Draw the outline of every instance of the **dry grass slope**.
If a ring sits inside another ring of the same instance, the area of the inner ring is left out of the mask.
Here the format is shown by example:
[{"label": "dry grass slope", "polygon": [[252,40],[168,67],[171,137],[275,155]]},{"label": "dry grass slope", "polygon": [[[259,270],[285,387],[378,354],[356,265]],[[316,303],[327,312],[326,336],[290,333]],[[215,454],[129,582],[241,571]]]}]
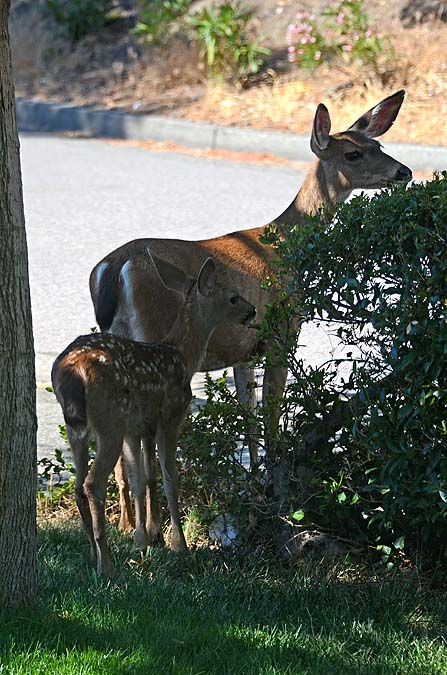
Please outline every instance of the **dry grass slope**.
[{"label": "dry grass slope", "polygon": [[[16,3],[11,25],[18,94],[78,103],[173,115],[195,120],[209,120],[223,124],[286,130],[308,134],[317,102],[324,101],[330,108],[335,128],[342,128],[354,118],[359,111],[400,87],[407,89],[407,98],[397,124],[388,134],[388,140],[447,145],[447,62],[445,55],[447,24],[439,20],[444,3],[425,0],[391,3],[380,0],[366,0],[365,5],[375,26],[392,34],[395,42],[397,57],[386,86],[381,85],[369,72],[339,63],[331,68],[322,66],[312,75],[285,64],[285,29],[299,9],[308,9],[318,13],[325,5],[321,0],[309,0],[301,4],[294,0],[261,0],[256,3],[257,31],[269,37],[264,40],[274,50],[270,69],[251,87],[243,88],[234,84],[215,84],[206,79],[195,48],[179,35],[172,38],[165,48],[139,44],[128,32],[134,19],[128,11],[122,11],[122,18],[73,45],[57,34],[56,28],[43,11],[44,1],[21,0]],[[199,0],[194,6],[210,4],[210,0]],[[406,16],[405,24],[399,20],[399,11]]]}]

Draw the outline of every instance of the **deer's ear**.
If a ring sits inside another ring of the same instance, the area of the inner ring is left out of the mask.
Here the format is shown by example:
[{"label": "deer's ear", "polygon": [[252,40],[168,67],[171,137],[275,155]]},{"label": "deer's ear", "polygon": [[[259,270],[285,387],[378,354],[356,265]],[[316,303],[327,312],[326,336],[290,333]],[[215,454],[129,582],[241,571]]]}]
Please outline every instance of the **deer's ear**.
[{"label": "deer's ear", "polygon": [[155,268],[163,284],[169,289],[185,295],[191,286],[193,280],[185,273],[170,263],[157,257],[152,255],[147,248],[147,253]]},{"label": "deer's ear", "polygon": [[329,134],[331,126],[331,122],[329,112],[324,104],[320,103],[317,108],[314,119],[311,140],[311,148],[313,153],[319,158],[327,148],[330,140]]},{"label": "deer's ear", "polygon": [[216,284],[217,280],[217,273],[216,266],[212,258],[207,258],[202,267],[199,273],[197,281],[197,287],[199,294],[206,296],[210,293]]},{"label": "deer's ear", "polygon": [[369,137],[374,138],[382,135],[391,127],[398,114],[404,99],[405,94],[405,90],[401,90],[384,99],[359,118],[347,131],[360,131]]}]

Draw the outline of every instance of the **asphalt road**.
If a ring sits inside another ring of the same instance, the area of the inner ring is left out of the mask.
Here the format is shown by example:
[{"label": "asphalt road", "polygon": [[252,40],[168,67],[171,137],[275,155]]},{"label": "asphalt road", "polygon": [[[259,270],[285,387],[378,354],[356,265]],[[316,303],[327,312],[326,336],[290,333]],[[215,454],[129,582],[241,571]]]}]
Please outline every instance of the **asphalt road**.
[{"label": "asphalt road", "polygon": [[[43,389],[49,383],[51,364],[57,354],[77,335],[88,332],[95,323],[88,288],[89,273],[96,262],[117,246],[131,239],[144,236],[180,237],[198,239],[268,223],[292,200],[304,175],[290,168],[231,163],[227,161],[204,159],[172,153],[149,152],[142,149],[104,141],[26,134],[20,138],[29,259],[38,388],[39,456],[48,455],[60,445],[57,426],[62,420],[59,408],[52,394]],[[322,351],[328,352],[323,342]]]}]

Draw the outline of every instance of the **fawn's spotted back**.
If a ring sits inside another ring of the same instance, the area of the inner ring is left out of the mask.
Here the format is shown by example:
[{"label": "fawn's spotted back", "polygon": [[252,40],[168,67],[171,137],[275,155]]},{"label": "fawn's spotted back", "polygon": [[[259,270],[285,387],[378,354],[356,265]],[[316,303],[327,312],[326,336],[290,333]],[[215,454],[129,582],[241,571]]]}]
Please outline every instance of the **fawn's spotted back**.
[{"label": "fawn's spotted back", "polygon": [[[234,322],[246,325],[252,322],[256,314],[254,306],[235,291],[218,283],[215,263],[210,257],[204,262],[196,280],[164,261],[154,259],[147,254],[166,287],[182,295],[183,303],[165,340],[170,343],[147,344],[108,334],[93,334],[77,338],[54,360],[52,379],[54,391],[63,411],[76,468],[76,499],[97,565],[98,574],[113,575],[113,569],[105,533],[105,503],[107,479],[123,451],[135,499],[135,545],[141,550],[162,539],[155,467],[155,448],[157,444],[165,491],[169,505],[172,529],[171,544],[174,550],[180,551],[186,548],[178,504],[178,477],[175,458],[179,433],[192,396],[190,382],[192,376],[199,368],[210,337],[216,326]],[[88,442],[93,435],[96,440],[96,456],[90,469]],[[148,507],[144,504],[147,491]]]},{"label": "fawn's spotted back", "polygon": [[[64,350],[55,362],[54,372],[64,373],[79,382],[79,393],[83,396],[79,407],[89,406],[89,401],[103,400],[102,413],[105,405],[109,406],[108,411],[130,415],[135,425],[135,413],[148,414],[147,406],[154,404],[154,400],[163,399],[167,392],[173,399],[184,398],[189,401],[190,395],[189,377],[181,353],[170,345],[141,343],[108,334],[93,334],[79,337]],[[55,378],[55,389],[59,389],[60,378]]]}]

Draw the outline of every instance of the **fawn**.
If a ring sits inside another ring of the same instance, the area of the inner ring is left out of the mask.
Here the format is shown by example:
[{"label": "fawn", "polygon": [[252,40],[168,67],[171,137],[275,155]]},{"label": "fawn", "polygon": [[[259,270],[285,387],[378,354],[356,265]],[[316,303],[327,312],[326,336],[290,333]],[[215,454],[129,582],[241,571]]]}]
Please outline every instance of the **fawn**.
[{"label": "fawn", "polygon": [[[190,383],[193,373],[199,370],[210,338],[216,327],[226,323],[249,324],[255,317],[256,309],[235,291],[218,283],[215,262],[209,257],[203,264],[196,280],[159,258],[154,258],[148,253],[144,260],[151,259],[164,286],[183,295],[183,301],[170,333],[162,343],[152,344],[138,342],[108,334],[96,333],[78,337],[56,358],[52,370],[52,382],[55,394],[62,408],[76,468],[76,500],[91,546],[92,557],[96,562],[98,575],[113,576],[114,570],[107,544],[105,530],[105,504],[107,480],[123,450],[135,503],[135,546],[144,551],[148,545],[162,540],[156,488],[155,449],[156,443],[162,470],[164,487],[170,510],[172,529],[171,547],[177,551],[186,549],[178,505],[178,476],[175,462],[178,436],[192,397]],[[96,440],[96,456],[89,471],[88,466],[88,445],[93,436]],[[146,487],[148,494],[146,519]]]}]

